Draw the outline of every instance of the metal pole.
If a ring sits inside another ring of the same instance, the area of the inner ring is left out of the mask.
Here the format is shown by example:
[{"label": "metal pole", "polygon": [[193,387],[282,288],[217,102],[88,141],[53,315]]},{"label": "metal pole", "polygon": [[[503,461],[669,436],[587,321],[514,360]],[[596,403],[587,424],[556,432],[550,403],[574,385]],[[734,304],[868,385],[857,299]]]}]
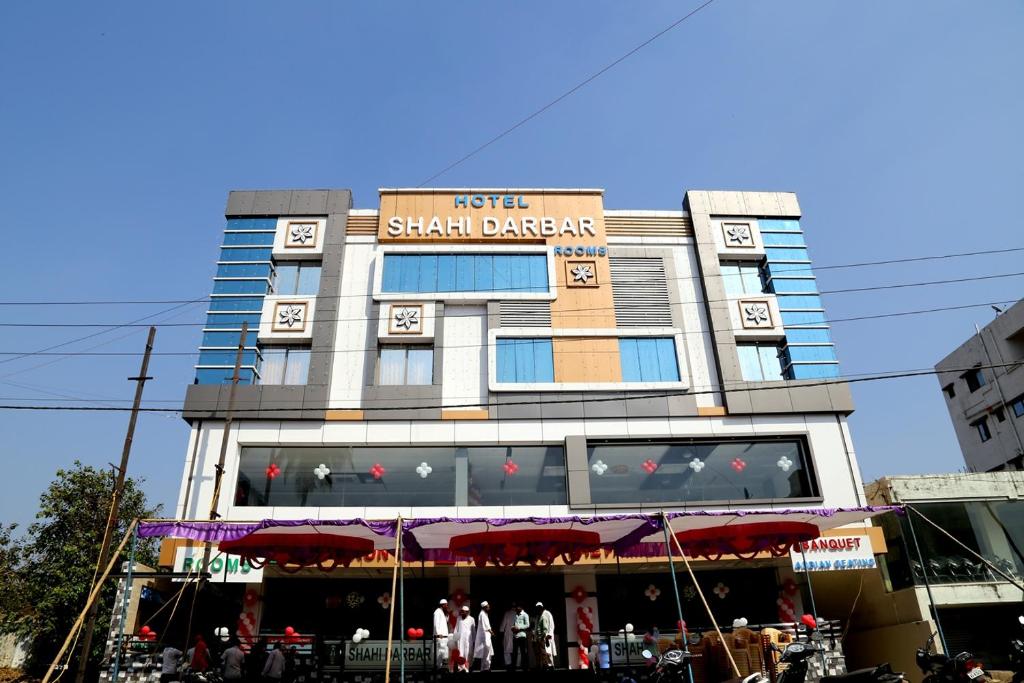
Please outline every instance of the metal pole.
[{"label": "metal pole", "polygon": [[[226,409],[218,462],[215,471],[215,484],[210,507],[209,520],[215,520],[221,515],[217,512],[230,432],[232,424],[236,390],[240,379],[240,372],[248,330],[248,322],[243,322],[238,344]],[[204,550],[202,572],[208,572],[212,546],[207,542]]]},{"label": "metal pole", "polygon": [[[400,646],[399,651],[400,655],[400,682],[404,683],[405,677],[404,640],[405,636],[404,617],[404,566],[402,556],[404,552],[399,545],[398,563],[399,579],[398,593],[399,609],[399,620]],[[397,519],[397,533],[401,538],[403,528],[401,517]]]},{"label": "metal pole", "polygon": [[919,544],[913,522],[912,513],[908,512],[907,519],[911,535],[917,556],[922,569],[922,574],[928,597],[932,614],[944,653],[949,654],[944,634],[932,592],[931,587],[927,574],[927,570]]},{"label": "metal pole", "polygon": [[[665,513],[661,510],[662,525],[665,538],[665,543],[668,560],[679,620],[680,638],[684,651],[689,652],[686,637],[680,594],[677,581],[672,548],[669,536]],[[692,666],[687,666],[690,683],[694,683]]]},{"label": "metal pole", "polygon": [[138,535],[137,525],[133,532],[129,555],[128,566],[125,579],[125,588],[123,594],[121,609],[121,616],[119,625],[118,634],[115,644],[115,655],[111,679],[111,683],[117,683],[120,668],[122,645],[128,606],[132,589],[133,575],[136,554]]},{"label": "metal pole", "polygon": [[[123,448],[116,482],[112,496],[111,509],[102,538],[97,566],[102,567],[107,564],[110,557],[110,542],[118,521],[120,505],[126,478],[126,474],[145,382],[151,378],[147,374],[155,337],[156,327],[150,327],[139,375],[127,379],[136,381],[136,388]],[[99,603],[93,602],[86,619],[74,683],[84,683],[92,641],[98,615]]]}]

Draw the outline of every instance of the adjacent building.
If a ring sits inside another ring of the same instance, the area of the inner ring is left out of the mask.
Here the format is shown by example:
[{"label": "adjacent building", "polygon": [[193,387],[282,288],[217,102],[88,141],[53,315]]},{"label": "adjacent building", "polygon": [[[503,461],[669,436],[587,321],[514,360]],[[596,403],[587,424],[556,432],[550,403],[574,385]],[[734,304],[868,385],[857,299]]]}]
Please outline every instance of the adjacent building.
[{"label": "adjacent building", "polygon": [[[526,518],[662,510],[740,511],[759,509],[826,511],[863,506],[865,498],[846,418],[854,408],[840,369],[807,248],[799,204],[792,193],[688,191],[673,211],[606,209],[602,189],[382,189],[368,208],[354,208],[349,190],[241,191],[229,195],[224,236],[193,386],[188,387],[183,414],[192,427],[176,512],[179,519],[210,519],[211,509],[221,520],[312,519]],[[664,558],[595,555],[569,566],[557,562],[546,570],[475,567],[463,562],[426,562],[414,567],[405,611],[424,627],[439,596],[489,600],[498,621],[512,599],[554,606],[562,664],[576,663],[577,596],[593,609],[591,630],[671,628],[677,620]],[[387,557],[371,557],[330,573],[214,565],[215,575],[239,582],[240,634],[279,633],[288,625],[323,642],[341,643],[362,626],[379,638],[391,599]],[[799,584],[789,559],[763,554],[747,563],[700,561],[697,574],[722,622],[743,616],[752,624],[793,620],[800,612]],[[248,327],[219,494],[215,492],[232,371],[244,324]],[[202,549],[171,547],[178,572],[195,566]],[[707,622],[692,591],[684,596],[691,626]]]},{"label": "adjacent building", "polygon": [[1024,368],[1024,303],[1024,299],[1003,312],[935,366],[957,437],[969,470],[975,472],[1024,469]]}]

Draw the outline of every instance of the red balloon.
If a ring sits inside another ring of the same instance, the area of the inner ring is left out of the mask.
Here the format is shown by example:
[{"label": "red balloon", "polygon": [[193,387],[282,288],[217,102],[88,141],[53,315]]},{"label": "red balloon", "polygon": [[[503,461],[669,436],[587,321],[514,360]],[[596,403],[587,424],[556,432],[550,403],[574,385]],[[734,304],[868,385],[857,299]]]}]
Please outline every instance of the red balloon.
[{"label": "red balloon", "polygon": [[290,636],[296,635],[295,634],[295,630],[293,627],[289,626],[287,627],[286,627],[284,631],[285,635]]},{"label": "red balloon", "polygon": [[424,636],[424,629],[420,628],[416,628],[416,635],[417,639],[423,638]]},{"label": "red balloon", "polygon": [[157,638],[157,633],[154,631],[150,631],[147,635],[147,640],[151,642],[156,640]]},{"label": "red balloon", "polygon": [[416,637],[416,629],[411,627],[407,629],[407,636],[411,639],[415,639]]},{"label": "red balloon", "polygon": [[148,634],[151,632],[151,628],[147,625],[145,625],[141,627],[140,632],[142,634]]},{"label": "red balloon", "polygon": [[810,629],[814,629],[817,628],[817,623],[815,619],[812,615],[808,614],[801,615],[801,622]]}]

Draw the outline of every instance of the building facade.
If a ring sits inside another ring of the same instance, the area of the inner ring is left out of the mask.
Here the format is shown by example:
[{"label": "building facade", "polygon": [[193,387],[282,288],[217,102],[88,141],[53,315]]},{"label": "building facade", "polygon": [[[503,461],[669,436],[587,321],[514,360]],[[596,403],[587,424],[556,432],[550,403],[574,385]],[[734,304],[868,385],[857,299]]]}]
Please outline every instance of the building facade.
[{"label": "building facade", "polygon": [[964,458],[970,471],[975,472],[1024,469],[1024,371],[1021,367],[1024,362],[1024,301],[1020,301],[999,315],[936,365],[937,375]]},{"label": "building facade", "polygon": [[[853,408],[848,386],[840,381],[837,360],[806,247],[799,205],[791,193],[689,191],[676,211],[606,210],[601,189],[381,189],[377,207],[356,210],[348,190],[231,192],[223,244],[194,384],[188,387],[183,414],[192,426],[177,507],[178,519],[224,519],[517,518],[660,510],[822,509],[862,506],[865,499],[846,418]],[[496,621],[511,598],[553,605],[565,663],[575,664],[576,608],[567,596],[586,594],[596,630],[676,624],[665,560],[604,556],[542,572],[479,568],[459,563],[428,563],[413,569],[419,584],[407,592],[408,612],[423,627],[439,596],[469,596],[498,606]],[[348,637],[360,618],[379,634],[388,581],[374,572],[387,564],[369,559],[328,575],[219,567],[246,585],[245,635],[278,632],[287,625],[322,638]],[[789,557],[756,559],[741,569],[733,562],[701,562],[698,574],[722,621],[777,622],[800,611]],[[217,475],[232,372],[243,323],[249,325],[221,479]],[[203,551],[177,546],[175,568],[187,572]],[[703,623],[694,601],[693,624]]]}]

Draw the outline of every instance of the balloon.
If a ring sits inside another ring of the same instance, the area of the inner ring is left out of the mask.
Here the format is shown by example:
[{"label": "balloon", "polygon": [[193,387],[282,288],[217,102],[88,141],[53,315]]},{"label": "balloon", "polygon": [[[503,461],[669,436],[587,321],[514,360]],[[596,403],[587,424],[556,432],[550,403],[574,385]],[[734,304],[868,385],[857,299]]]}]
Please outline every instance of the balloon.
[{"label": "balloon", "polygon": [[359,644],[363,639],[361,634],[360,633],[356,633],[352,638],[353,643]]},{"label": "balloon", "polygon": [[157,638],[157,633],[154,631],[150,631],[147,635],[147,640],[151,642],[156,640]]},{"label": "balloon", "polygon": [[364,639],[368,639],[370,635],[370,632],[366,629],[360,629],[359,631],[362,636]]},{"label": "balloon", "polygon": [[424,629],[420,628],[416,628],[416,636],[419,640],[420,639],[424,637]]},{"label": "balloon", "polygon": [[415,639],[416,637],[416,629],[411,627],[407,629],[407,635],[409,639]]},{"label": "balloon", "polygon": [[628,622],[625,626],[625,632],[628,633],[632,633],[634,632],[634,628],[633,624],[629,623]]},{"label": "balloon", "polygon": [[147,635],[151,632],[151,628],[147,625],[145,625],[141,627],[140,632],[141,634],[145,634]]},{"label": "balloon", "polygon": [[289,626],[287,627],[286,627],[284,631],[285,635],[290,636],[296,635],[295,634],[295,630],[293,627]]},{"label": "balloon", "polygon": [[809,629],[814,629],[817,627],[817,623],[815,619],[811,614],[805,614],[801,616],[800,621]]}]

